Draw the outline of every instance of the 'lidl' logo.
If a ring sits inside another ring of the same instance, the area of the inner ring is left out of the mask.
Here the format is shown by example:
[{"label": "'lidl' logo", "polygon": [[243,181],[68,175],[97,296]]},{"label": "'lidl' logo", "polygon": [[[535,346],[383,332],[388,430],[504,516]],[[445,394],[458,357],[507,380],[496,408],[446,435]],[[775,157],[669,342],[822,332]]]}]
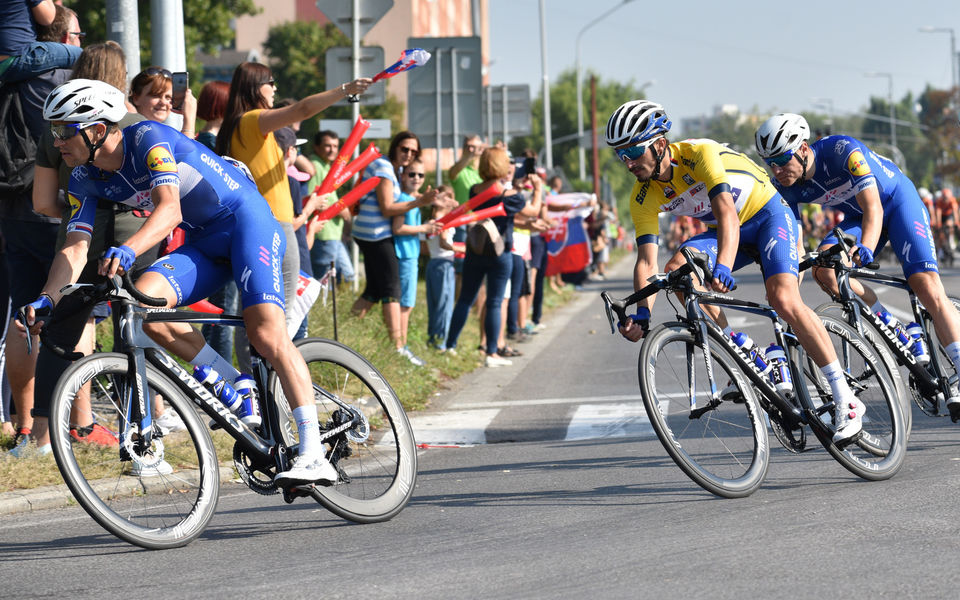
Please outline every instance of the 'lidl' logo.
[{"label": "'lidl' logo", "polygon": [[176,162],[166,148],[162,146],[156,146],[149,151],[147,157],[147,166],[152,171],[173,172],[177,171]]},{"label": "'lidl' logo", "polygon": [[76,198],[73,194],[68,193],[67,195],[70,212],[70,216],[71,220],[80,210],[82,204],[80,200]]},{"label": "'lidl' logo", "polygon": [[870,169],[864,156],[859,150],[855,150],[848,158],[847,167],[849,172],[856,177],[861,177],[870,174]]}]

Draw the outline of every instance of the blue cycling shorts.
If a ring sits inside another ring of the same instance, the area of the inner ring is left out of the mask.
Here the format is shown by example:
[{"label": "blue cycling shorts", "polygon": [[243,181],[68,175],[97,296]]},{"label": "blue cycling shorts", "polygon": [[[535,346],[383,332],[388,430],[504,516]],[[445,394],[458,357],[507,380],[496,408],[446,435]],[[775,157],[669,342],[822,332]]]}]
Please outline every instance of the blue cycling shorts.
[{"label": "blue cycling shorts", "polygon": [[[798,277],[797,233],[798,227],[796,220],[780,194],[776,194],[753,216],[740,226],[739,244],[740,248],[736,255],[732,272],[752,263],[760,262],[764,280],[778,273],[790,273]],[[717,228],[711,228],[704,232],[692,237],[683,243],[680,247],[693,247],[708,254],[711,271],[715,266],[717,254]]]},{"label": "blue cycling shorts", "polygon": [[[278,223],[273,219],[263,219],[259,212],[248,214],[242,209],[212,226],[188,232],[188,242],[169,254],[158,259],[146,270],[162,274],[177,294],[177,305],[189,305],[207,297],[217,291],[232,277],[239,288],[242,308],[264,303],[273,303],[284,309],[284,287],[281,265],[285,250],[285,237]],[[238,227],[238,222],[243,222],[243,227]]]},{"label": "blue cycling shorts", "polygon": [[[908,278],[915,273],[924,272],[939,272],[936,249],[927,211],[914,186],[904,182],[897,189],[891,199],[885,203],[883,209],[882,232],[874,252],[876,256],[889,240],[901,264],[903,275]],[[838,226],[846,233],[856,236],[857,241],[861,241],[862,231],[862,215],[846,215]],[[820,244],[821,248],[834,245],[839,241],[831,233]]]}]

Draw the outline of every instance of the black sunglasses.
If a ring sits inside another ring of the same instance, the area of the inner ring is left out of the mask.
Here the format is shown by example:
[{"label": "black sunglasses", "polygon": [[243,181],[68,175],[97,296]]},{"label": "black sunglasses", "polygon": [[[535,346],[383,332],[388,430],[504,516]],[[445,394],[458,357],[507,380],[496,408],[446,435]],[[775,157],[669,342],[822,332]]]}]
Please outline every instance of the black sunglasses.
[{"label": "black sunglasses", "polygon": [[276,85],[275,80],[272,78],[268,79],[270,80],[264,81],[259,85],[270,85],[275,87]]},{"label": "black sunglasses", "polygon": [[69,34],[81,39],[81,40],[85,38],[87,34],[86,33],[81,31],[82,32],[68,32]]},{"label": "black sunglasses", "polygon": [[149,76],[160,75],[166,78],[172,78],[172,72],[164,68],[154,67],[150,67],[146,69],[145,68],[144,73]]},{"label": "black sunglasses", "polygon": [[408,171],[407,176],[411,178],[424,178],[426,174],[422,173],[413,172],[409,172]]},{"label": "black sunglasses", "polygon": [[419,154],[419,150],[414,148],[406,147],[399,147],[397,152],[406,153]]}]

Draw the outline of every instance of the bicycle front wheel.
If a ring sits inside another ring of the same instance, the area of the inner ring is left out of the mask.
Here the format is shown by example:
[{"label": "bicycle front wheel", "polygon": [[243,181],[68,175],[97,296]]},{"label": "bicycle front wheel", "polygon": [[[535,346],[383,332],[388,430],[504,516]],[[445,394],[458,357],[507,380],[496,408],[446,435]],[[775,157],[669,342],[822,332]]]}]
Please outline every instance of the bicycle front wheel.
[{"label": "bicycle front wheel", "polygon": [[[708,377],[707,358],[687,326],[679,323],[668,323],[657,328],[644,339],[639,358],[639,381],[644,406],[655,431],[665,449],[681,469],[700,486],[714,494],[729,498],[744,497],[754,492],[763,483],[769,462],[769,442],[764,420],[753,389],[720,342],[711,336],[710,352],[713,380]],[[698,415],[696,409],[707,409]],[[716,386],[715,395],[710,383]]]},{"label": "bicycle front wheel", "polygon": [[[219,472],[217,458],[209,433],[190,403],[170,381],[151,366],[147,365],[147,382],[155,416],[166,403],[163,420],[153,422],[153,441],[146,451],[135,449],[135,427],[126,422],[133,386],[140,383],[128,367],[128,356],[117,353],[95,353],[76,362],[65,371],[56,386],[52,400],[50,426],[52,450],[62,476],[80,505],[104,528],[125,541],[149,549],[162,549],[185,545],[201,534],[214,514],[219,492]],[[102,436],[97,443],[71,434],[71,409],[76,405],[82,414],[87,392],[98,424],[112,431],[125,429],[131,432],[126,443],[108,445]]]},{"label": "bicycle front wheel", "polygon": [[832,406],[833,398],[830,386],[820,369],[809,356],[798,347],[802,355],[798,363],[802,366],[804,382],[815,407],[828,405],[830,410],[822,411],[820,417],[828,427],[812,427],[822,444],[835,459],[849,471],[867,480],[882,480],[890,478],[900,469],[905,455],[907,435],[901,404],[889,375],[887,366],[868,342],[843,320],[822,314],[820,316],[850,388],[867,409],[863,417],[863,433],[858,441],[841,449],[833,443],[831,426],[835,418],[836,409]]},{"label": "bicycle front wheel", "polygon": [[[366,523],[389,520],[403,509],[413,493],[417,472],[416,446],[412,429],[396,394],[377,369],[362,356],[343,344],[328,339],[306,338],[297,343],[311,374],[321,433],[333,430],[353,419],[353,426],[327,440],[328,457],[340,473],[337,484],[330,487],[316,487],[318,501],[331,512],[351,521]],[[274,373],[269,384],[277,403],[286,403],[279,380]]]}]

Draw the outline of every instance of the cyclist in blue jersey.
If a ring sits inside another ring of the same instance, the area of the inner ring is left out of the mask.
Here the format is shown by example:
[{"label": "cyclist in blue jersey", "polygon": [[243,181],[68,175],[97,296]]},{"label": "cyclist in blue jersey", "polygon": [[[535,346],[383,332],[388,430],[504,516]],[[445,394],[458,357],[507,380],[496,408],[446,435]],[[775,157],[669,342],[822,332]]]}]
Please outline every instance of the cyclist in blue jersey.
[{"label": "cyclist in blue jersey", "polygon": [[[162,124],[146,121],[121,129],[115,125],[126,113],[123,93],[104,82],[76,79],[55,88],[47,98],[43,111],[65,162],[73,168],[68,194],[71,213],[65,245],[55,258],[40,298],[24,308],[27,324],[35,334],[42,325],[34,316],[50,312],[60,297],[60,288],[76,280],[85,261],[97,201],[108,200],[151,211],[141,228],[121,246],[107,249],[100,265],[100,275],[111,276],[131,268],[137,254],[155,245],[178,225],[187,230],[187,244],[156,261],[136,282],[140,292],[167,300],[167,306],[190,304],[208,296],[233,277],[241,291],[242,313],[250,342],[275,369],[298,424],[301,451],[290,469],[275,476],[281,487],[309,482],[335,484],[338,472],[323,456],[309,370],[286,333],[282,276],[280,266],[285,248],[284,237],[265,200],[243,170],[199,143]],[[147,324],[143,329],[161,346],[195,365],[210,364],[227,379],[240,377],[232,365],[206,344],[200,333],[187,323]]]},{"label": "cyclist in blue jersey", "polygon": [[[838,227],[858,240],[851,258],[861,265],[869,264],[889,240],[909,284],[933,319],[936,332],[953,364],[960,372],[960,315],[947,296],[939,274],[936,251],[928,213],[913,183],[892,161],[875,153],[861,141],[847,136],[833,135],[808,144],[810,129],[805,119],[798,114],[782,113],[769,118],[756,132],[756,148],[775,177],[775,185],[797,214],[799,203],[815,203],[843,212],[845,217]],[[884,310],[875,293],[855,279],[851,279],[852,288],[877,312]],[[814,274],[821,286],[833,294],[838,293],[834,271],[819,268]],[[952,420],[960,420],[960,388],[947,401]],[[819,244],[823,251],[839,241],[831,234]]]}]

